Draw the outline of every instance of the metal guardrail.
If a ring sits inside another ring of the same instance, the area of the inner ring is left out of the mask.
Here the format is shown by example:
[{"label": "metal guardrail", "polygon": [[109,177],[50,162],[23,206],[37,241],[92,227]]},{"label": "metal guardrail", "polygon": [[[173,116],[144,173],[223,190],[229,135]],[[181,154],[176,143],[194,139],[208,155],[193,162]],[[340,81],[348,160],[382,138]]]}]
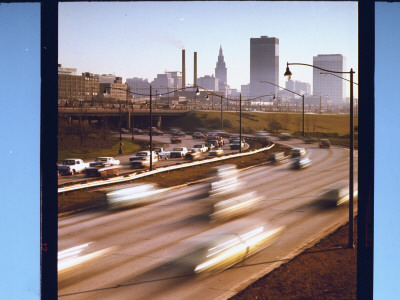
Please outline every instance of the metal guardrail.
[{"label": "metal guardrail", "polygon": [[74,184],[69,186],[58,188],[58,193],[69,192],[92,187],[96,187],[116,183],[120,183],[148,176],[159,173],[166,172],[173,170],[186,168],[218,161],[222,161],[227,159],[250,155],[254,154],[271,149],[276,145],[273,143],[267,147],[261,148],[253,151],[241,153],[226,155],[221,157],[217,157],[209,159],[187,163],[180,164],[171,166],[158,168],[154,170],[141,173],[133,173],[128,175],[113,177],[107,179],[95,181],[84,183]]}]

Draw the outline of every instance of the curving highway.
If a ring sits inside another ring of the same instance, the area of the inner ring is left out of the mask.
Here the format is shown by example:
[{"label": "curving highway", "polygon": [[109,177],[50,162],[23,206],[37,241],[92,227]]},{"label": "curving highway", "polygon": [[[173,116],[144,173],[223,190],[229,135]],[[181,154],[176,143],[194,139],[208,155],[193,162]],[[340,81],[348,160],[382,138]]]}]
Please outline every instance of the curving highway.
[{"label": "curving highway", "polygon": [[[349,161],[349,150],[338,147],[320,150],[316,144],[307,145],[295,140],[284,142],[293,147],[305,147],[313,163],[310,167],[300,170],[291,170],[290,161],[276,166],[267,165],[241,170],[239,180],[244,183],[241,192],[254,192],[263,197],[256,210],[252,211],[241,217],[223,224],[219,222],[210,223],[208,218],[203,215],[209,205],[206,198],[198,197],[203,185],[192,185],[177,189],[169,189],[160,201],[145,206],[117,211],[99,211],[71,216],[59,219],[59,268],[61,254],[67,256],[71,253],[79,253],[79,260],[71,262],[69,266],[59,270],[59,299],[226,299],[234,295],[251,283],[310,246],[348,220],[348,205],[329,208],[316,201],[326,186],[348,179]],[[185,241],[209,231],[232,227],[246,223],[250,224],[255,220],[266,222],[273,228],[284,227],[284,231],[274,243],[242,261],[221,272],[204,275],[194,275],[176,263],[176,259],[183,256]],[[357,183],[357,172],[354,177]]]}]

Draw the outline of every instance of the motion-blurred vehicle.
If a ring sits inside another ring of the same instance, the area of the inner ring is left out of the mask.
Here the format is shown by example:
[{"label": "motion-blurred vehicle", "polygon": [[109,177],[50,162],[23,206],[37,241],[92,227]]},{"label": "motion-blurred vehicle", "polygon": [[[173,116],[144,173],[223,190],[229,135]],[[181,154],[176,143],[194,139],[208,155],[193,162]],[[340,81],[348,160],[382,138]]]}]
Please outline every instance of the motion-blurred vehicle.
[{"label": "motion-blurred vehicle", "polygon": [[254,134],[255,136],[260,137],[266,137],[270,136],[270,133],[269,133],[265,131],[255,131]]},{"label": "motion-blurred vehicle", "polygon": [[139,135],[143,135],[147,133],[141,129],[135,128],[131,129],[133,130],[133,134]]},{"label": "motion-blurred vehicle", "polygon": [[223,149],[212,149],[214,150],[210,150],[208,154],[208,156],[213,157],[218,157],[223,155],[224,153]]},{"label": "motion-blurred vehicle", "polygon": [[100,166],[102,167],[109,166],[118,165],[120,164],[120,160],[117,160],[112,157],[96,157],[94,161],[89,163],[89,166],[92,167]]},{"label": "motion-blurred vehicle", "polygon": [[188,153],[188,149],[185,147],[176,147],[171,151],[170,152],[170,158],[183,158]]},{"label": "motion-blurred vehicle", "polygon": [[89,165],[89,163],[84,163],[82,159],[74,158],[70,158],[68,159],[64,159],[58,167],[58,171],[60,175],[70,175],[68,174],[74,175],[78,173],[83,173]]},{"label": "motion-blurred vehicle", "polygon": [[286,158],[284,154],[284,152],[273,152],[275,153],[270,153],[268,157],[268,162],[272,164],[279,164],[283,162]]},{"label": "motion-blurred vehicle", "polygon": [[221,148],[224,144],[224,140],[223,139],[220,135],[216,135],[216,134],[211,133],[207,135],[206,142],[214,144],[217,148]]},{"label": "motion-blurred vehicle", "polygon": [[192,135],[193,139],[205,139],[206,137],[203,133],[199,132],[194,132]]},{"label": "motion-blurred vehicle", "polygon": [[327,139],[321,139],[319,142],[319,147],[322,148],[330,148],[331,146],[331,142]]},{"label": "motion-blurred vehicle", "polygon": [[[135,155],[130,157],[129,160],[132,168],[143,168],[150,167],[150,151],[140,151],[135,154]],[[154,150],[152,153],[152,162],[153,164],[157,162],[158,162],[158,155]]]},{"label": "motion-blurred vehicle", "polygon": [[[346,181],[342,181],[340,182],[332,185],[326,188],[324,192],[319,196],[319,200],[324,202],[328,205],[333,206],[338,206],[349,202],[349,183]],[[358,192],[356,188],[354,191],[354,198],[357,198],[358,194]]]},{"label": "motion-blurred vehicle", "polygon": [[119,165],[95,164],[97,165],[86,168],[85,173],[86,177],[102,177],[104,178],[109,177],[115,175],[119,175],[119,173],[122,167]]},{"label": "motion-blurred vehicle", "polygon": [[291,167],[294,169],[302,169],[310,166],[312,162],[311,161],[308,156],[304,156],[300,157],[296,157],[292,163]]},{"label": "motion-blurred vehicle", "polygon": [[125,185],[115,188],[108,188],[99,192],[106,194],[108,207],[110,209],[115,209],[133,206],[146,205],[158,201],[162,195],[165,190],[160,188],[155,184],[149,183],[134,183],[136,184]]},{"label": "motion-blurred vehicle", "polygon": [[207,151],[210,151],[216,148],[216,146],[214,144],[210,143],[205,143],[205,147],[207,148]]},{"label": "motion-blurred vehicle", "polygon": [[307,154],[307,150],[306,152],[305,148],[293,148],[290,152],[290,156],[293,158],[304,156]]},{"label": "motion-blurred vehicle", "polygon": [[273,244],[282,233],[285,227],[281,226],[273,226],[262,220],[252,219],[253,220],[240,219],[219,226],[182,241],[178,246],[176,255],[181,256],[173,262],[195,274],[209,274],[222,271]]},{"label": "motion-blurred vehicle", "polygon": [[309,137],[305,137],[303,140],[306,144],[310,144],[318,141],[314,138]]},{"label": "motion-blurred vehicle", "polygon": [[187,154],[186,152],[185,159],[187,159],[191,161],[193,161],[201,159],[203,157],[202,152],[197,149],[193,149],[193,147]]},{"label": "motion-blurred vehicle", "polygon": [[292,135],[288,133],[280,133],[278,136],[279,139],[282,140],[288,140],[292,138]]}]

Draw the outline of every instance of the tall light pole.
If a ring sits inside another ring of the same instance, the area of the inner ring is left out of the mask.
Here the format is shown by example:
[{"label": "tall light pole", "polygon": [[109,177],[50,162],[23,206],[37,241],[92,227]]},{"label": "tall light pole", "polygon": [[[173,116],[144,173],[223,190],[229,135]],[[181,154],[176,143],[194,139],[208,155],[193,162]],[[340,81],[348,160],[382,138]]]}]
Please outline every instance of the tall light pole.
[{"label": "tall light pole", "polygon": [[[338,77],[337,75],[330,73],[346,74],[350,74],[350,136],[350,154],[349,177],[349,227],[348,248],[354,248],[354,241],[353,237],[354,231],[354,218],[353,214],[354,196],[353,170],[354,168],[354,140],[353,107],[353,85],[354,83],[353,78],[354,72],[352,68],[348,72],[344,71],[334,71],[325,69],[312,65],[301,63],[291,63],[287,62],[287,67],[284,76],[289,76],[289,81],[292,74],[289,69],[289,65],[302,65],[307,66],[318,69],[331,74]],[[341,79],[348,80],[340,77]]]},{"label": "tall light pole", "polygon": [[242,96],[240,92],[239,105],[239,114],[240,118],[239,123],[240,128],[239,133],[239,139],[240,137],[239,146],[239,153],[243,152],[242,151],[242,146],[241,148],[242,140]]},{"label": "tall light pole", "polygon": [[267,81],[259,81],[262,83],[268,83],[272,85],[276,86],[282,89],[292,93],[294,94],[302,97],[302,135],[303,139],[305,135],[304,126],[304,112],[305,114],[304,105],[304,95],[299,94],[295,92],[282,87],[271,82]]}]

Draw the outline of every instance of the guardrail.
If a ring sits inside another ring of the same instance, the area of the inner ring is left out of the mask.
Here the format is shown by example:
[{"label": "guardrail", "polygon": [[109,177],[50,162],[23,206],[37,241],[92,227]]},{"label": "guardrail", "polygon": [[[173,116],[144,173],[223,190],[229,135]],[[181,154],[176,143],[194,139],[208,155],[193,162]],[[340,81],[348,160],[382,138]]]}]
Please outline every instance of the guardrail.
[{"label": "guardrail", "polygon": [[251,155],[254,154],[271,149],[276,145],[274,143],[269,146],[252,151],[248,152],[226,155],[221,157],[217,157],[209,159],[187,163],[180,164],[171,166],[158,168],[154,170],[141,173],[133,173],[128,175],[113,177],[107,179],[76,184],[69,186],[58,188],[58,193],[69,192],[92,187],[96,187],[106,185],[117,183],[120,183],[148,176],[159,173],[166,172],[173,170],[186,168],[209,163],[226,160],[232,158]]}]

